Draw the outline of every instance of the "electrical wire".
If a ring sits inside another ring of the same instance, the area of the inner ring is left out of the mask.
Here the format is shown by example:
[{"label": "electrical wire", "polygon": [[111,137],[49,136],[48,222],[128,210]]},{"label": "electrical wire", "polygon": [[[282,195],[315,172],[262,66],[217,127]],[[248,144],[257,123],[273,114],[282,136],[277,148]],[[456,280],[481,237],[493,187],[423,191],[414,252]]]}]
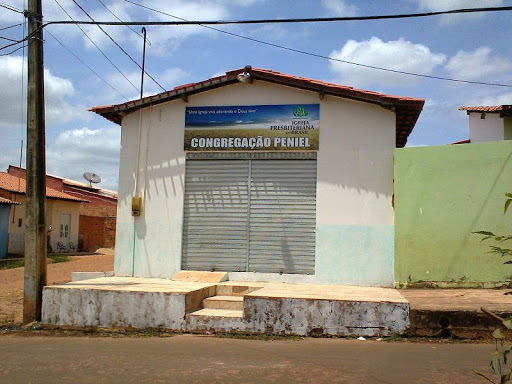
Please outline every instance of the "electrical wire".
[{"label": "electrical wire", "polygon": [[[129,53],[116,42],[100,25],[96,24],[101,31],[123,52],[130,60],[142,70],[143,70],[143,69],[139,63],[129,55]],[[149,78],[165,92],[166,90],[163,86],[154,79],[148,72],[144,70],[144,72]],[[92,21],[96,23],[94,19],[92,18],[84,8],[80,6],[76,0],[72,0]]]},{"label": "electrical wire", "polygon": [[16,24],[9,26],[1,28],[0,27],[0,31],[6,30],[11,28],[16,27],[23,25],[23,23],[19,23],[17,24]]},{"label": "electrical wire", "polygon": [[9,41],[13,42],[17,42],[17,43],[20,41],[13,39],[9,38],[1,36],[0,35],[0,39]]},{"label": "electrical wire", "polygon": [[24,13],[23,11],[16,8],[8,4],[2,3],[0,3],[0,7],[7,9],[11,11],[23,14]]},{"label": "electrical wire", "polygon": [[18,51],[23,48],[27,47],[28,45],[29,44],[25,45],[24,45],[17,48],[10,52],[2,54],[0,54],[0,56],[8,56]]},{"label": "electrical wire", "polygon": [[128,98],[121,93],[113,86],[109,83],[103,78],[86,63],[78,56],[72,51],[56,37],[50,32],[47,30],[46,32],[54,39],[71,54],[80,62],[102,81],[119,95],[125,99],[125,100],[129,100],[129,98]]},{"label": "electrical wire", "polygon": [[10,47],[28,40],[34,38],[38,39],[40,38],[34,37],[35,36],[43,29],[44,25],[42,25],[37,28],[29,35],[20,40],[14,42],[10,44],[0,47],[0,51],[6,49]]},{"label": "electrical wire", "polygon": [[[109,9],[105,3],[101,0],[98,0],[101,5],[111,14],[115,17],[118,21],[123,22],[113,11]],[[144,37],[138,32],[130,26],[127,25],[127,28],[131,30],[133,32],[138,36],[142,38]],[[146,43],[150,45],[151,45],[151,43],[146,37]]]},{"label": "electrical wire", "polygon": [[[198,23],[199,26],[225,34],[261,44],[288,51],[336,62],[377,70],[399,74],[418,77],[445,81],[470,84],[504,87],[508,87],[512,88],[512,85],[507,84],[473,81],[436,76],[397,70],[370,65],[335,58],[284,46],[230,32],[206,25]],[[127,2],[133,4],[160,14],[184,21],[189,21],[183,18],[161,11],[136,3],[130,0],[124,0]],[[499,7],[502,8],[510,8],[512,11],[512,7]]]},{"label": "electrical wire", "polygon": [[[512,6],[507,6],[503,7],[491,7],[481,8],[459,9],[444,11],[407,14],[398,14],[367,16],[341,17],[313,18],[297,18],[275,19],[240,20],[198,21],[185,20],[178,22],[152,22],[146,21],[124,22],[108,22],[98,21],[90,22],[84,21],[78,23],[83,24],[106,25],[139,25],[143,26],[158,25],[216,25],[239,24],[301,23],[309,23],[347,21],[365,21],[408,18],[413,18],[446,15],[488,12],[493,12],[512,11]],[[124,1],[149,10],[155,10],[150,7],[128,0]],[[46,24],[73,24],[66,21],[51,21]]]},{"label": "electrical wire", "polygon": [[14,42],[10,44],[8,44],[4,46],[0,47],[0,51],[10,47],[18,44],[23,42],[27,40],[29,38],[24,38],[24,39],[17,41]]},{"label": "electrical wire", "polygon": [[[87,38],[99,51],[105,58],[121,75],[137,92],[140,92],[136,85],[133,84],[133,83],[121,70],[106,54],[92,39],[85,31],[83,31],[85,30],[78,25],[77,26],[81,31]],[[58,0],[54,0],[57,4],[66,14],[71,20],[75,20],[72,17],[59,2]],[[52,36],[58,41],[53,35]]]}]

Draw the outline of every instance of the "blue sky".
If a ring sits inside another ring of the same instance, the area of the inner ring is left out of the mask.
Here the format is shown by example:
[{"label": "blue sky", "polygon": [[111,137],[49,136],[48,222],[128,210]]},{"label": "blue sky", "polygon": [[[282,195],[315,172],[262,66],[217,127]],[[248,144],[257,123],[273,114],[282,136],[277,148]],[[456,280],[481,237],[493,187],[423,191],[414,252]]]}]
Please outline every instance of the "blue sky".
[{"label": "blue sky", "polygon": [[307,112],[307,120],[319,120],[319,104],[314,104],[294,105],[290,104],[288,105],[268,105],[246,106],[230,106],[229,108],[217,107],[186,107],[185,116],[185,128],[200,127],[210,127],[217,126],[224,127],[232,125],[249,124],[262,124],[262,127],[271,124],[282,123],[289,124],[294,117],[294,110],[298,107],[305,107]]},{"label": "blue sky", "polygon": [[[248,65],[385,93],[426,99],[426,105],[407,145],[439,145],[465,139],[469,133],[466,113],[456,110],[461,105],[491,105],[512,104],[512,87],[473,85],[393,74],[292,52],[261,44],[199,26],[173,26],[169,27],[147,27],[149,42],[146,57],[146,70],[166,89],[218,75],[226,71]],[[442,16],[414,19],[306,24],[284,24],[221,26],[215,27],[227,32],[328,57],[381,67],[435,76],[512,85],[512,33],[511,12]],[[98,173],[103,178],[102,187],[117,189],[120,127],[86,110],[92,106],[118,103],[139,97],[140,69],[95,26],[83,26],[86,36],[75,25],[49,26],[45,31],[47,172],[78,180],[85,171]],[[208,0],[134,1],[185,19],[203,20],[344,16],[424,12],[481,6],[512,6],[512,0],[400,0],[392,1],[364,0]],[[25,114],[22,103],[22,49],[10,55],[0,57],[0,170],[19,162],[21,139],[25,140]],[[76,0],[95,20],[116,21],[112,13],[124,21],[157,21],[174,19],[143,9],[124,0]],[[142,52],[142,38],[137,35],[141,27],[105,27],[106,31],[139,63]],[[87,20],[87,16],[70,0],[43,0],[44,20],[70,20],[59,3],[74,20]],[[22,14],[0,8],[0,28],[23,22]],[[15,39],[23,37],[23,30],[20,26],[0,31],[0,36]],[[145,95],[161,92],[161,88],[146,77]],[[25,9],[23,0],[2,1],[19,9]],[[59,43],[56,38],[98,74],[100,79]]]}]

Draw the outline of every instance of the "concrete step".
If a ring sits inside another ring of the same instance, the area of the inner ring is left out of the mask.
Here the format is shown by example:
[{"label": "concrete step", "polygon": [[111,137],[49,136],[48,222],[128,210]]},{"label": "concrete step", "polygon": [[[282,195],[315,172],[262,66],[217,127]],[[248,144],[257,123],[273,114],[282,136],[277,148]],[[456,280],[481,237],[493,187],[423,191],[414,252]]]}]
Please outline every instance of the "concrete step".
[{"label": "concrete step", "polygon": [[182,270],[174,275],[171,280],[175,281],[192,282],[213,283],[217,283],[229,280],[228,279],[228,272],[218,272],[196,271]]},{"label": "concrete step", "polygon": [[208,309],[215,309],[238,310],[243,310],[243,296],[213,296],[203,300],[202,305],[203,303],[203,308]]},{"label": "concrete step", "polygon": [[217,295],[224,296],[243,296],[247,294],[258,290],[262,288],[262,286],[240,285],[225,284],[217,285],[216,290]]},{"label": "concrete step", "polygon": [[196,317],[208,317],[229,318],[243,318],[243,311],[241,310],[216,309],[207,308],[206,309],[202,309],[188,314],[187,316]]}]

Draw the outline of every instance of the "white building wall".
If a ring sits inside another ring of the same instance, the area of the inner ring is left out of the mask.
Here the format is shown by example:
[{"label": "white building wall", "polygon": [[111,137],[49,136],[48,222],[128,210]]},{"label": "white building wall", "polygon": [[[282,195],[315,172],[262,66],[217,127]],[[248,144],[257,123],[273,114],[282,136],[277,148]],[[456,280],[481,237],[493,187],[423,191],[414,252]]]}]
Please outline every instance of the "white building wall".
[{"label": "white building wall", "polygon": [[[143,197],[143,214],[138,218],[131,217],[131,198],[134,192],[139,112],[128,115],[123,119],[115,264],[115,275],[170,278],[180,269],[185,161],[185,153],[183,149],[185,106],[245,105],[320,103],[320,149],[318,153],[317,214],[317,243],[315,276],[289,276],[290,280],[344,284],[373,285],[393,285],[393,212],[391,204],[393,173],[393,151],[395,144],[395,114],[378,106],[327,96],[321,101],[317,93],[256,81],[252,84],[240,83],[190,96],[188,103],[178,100],[143,109],[142,120],[140,158],[140,193]],[[251,274],[252,279],[268,279],[269,275]],[[286,280],[286,276],[275,275],[277,279]]]},{"label": "white building wall", "polygon": [[484,113],[484,119],[481,118],[482,114],[473,112],[469,114],[469,137],[471,142],[497,141],[505,139],[504,134],[504,125],[503,120],[498,114],[492,113]]}]

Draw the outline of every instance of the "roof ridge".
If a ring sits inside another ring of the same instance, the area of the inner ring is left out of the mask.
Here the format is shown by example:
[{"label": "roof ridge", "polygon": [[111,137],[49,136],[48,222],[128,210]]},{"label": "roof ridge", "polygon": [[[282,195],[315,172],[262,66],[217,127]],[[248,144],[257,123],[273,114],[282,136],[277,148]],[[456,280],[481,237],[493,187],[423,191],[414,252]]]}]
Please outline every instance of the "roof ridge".
[{"label": "roof ridge", "polygon": [[301,89],[319,94],[321,99],[325,95],[344,98],[377,105],[392,110],[396,113],[396,145],[400,147],[404,146],[423,108],[425,100],[411,97],[396,96],[373,91],[369,91],[342,85],[309,78],[290,75],[267,69],[253,68],[249,65],[245,67],[228,71],[222,76],[214,77],[198,82],[181,85],[155,95],[142,98],[115,105],[92,107],[87,110],[94,112],[115,123],[121,125],[122,118],[126,115],[146,106],[158,104],[178,99],[187,100],[188,96],[239,82],[240,73],[246,73],[253,79]]}]

